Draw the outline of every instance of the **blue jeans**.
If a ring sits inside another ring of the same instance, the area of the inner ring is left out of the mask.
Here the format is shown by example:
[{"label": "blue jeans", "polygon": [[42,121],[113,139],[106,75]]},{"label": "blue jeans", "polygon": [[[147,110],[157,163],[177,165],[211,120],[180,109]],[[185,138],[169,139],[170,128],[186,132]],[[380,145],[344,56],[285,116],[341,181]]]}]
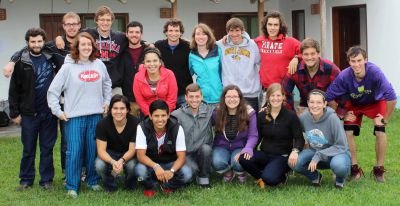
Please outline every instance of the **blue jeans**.
[{"label": "blue jeans", "polygon": [[35,162],[37,143],[39,137],[40,159],[39,167],[39,171],[41,178],[39,184],[44,185],[45,183],[52,182],[54,175],[53,154],[53,150],[57,137],[57,117],[56,117],[50,113],[41,113],[34,116],[30,116],[22,115],[21,126],[21,139],[23,147],[23,152],[20,164],[20,184],[25,184],[32,185],[34,181],[35,175]]},{"label": "blue jeans", "polygon": [[233,169],[233,171],[237,173],[241,173],[245,171],[244,170],[240,164],[234,160],[235,155],[239,153],[242,149],[240,148],[233,151],[229,151],[228,149],[221,147],[216,146],[213,148],[212,159],[212,165],[214,169],[217,173],[222,174],[232,169]]},{"label": "blue jeans", "polygon": [[[157,178],[153,169],[153,168],[147,166],[141,163],[138,163],[135,168],[135,172],[137,176],[138,180],[138,182],[142,182],[143,186],[144,186],[145,190],[155,190],[157,186]],[[163,188],[172,189],[176,189],[180,188],[191,182],[192,176],[192,171],[187,165],[183,165],[178,171],[175,171],[175,173],[173,177],[170,181],[163,183],[160,182]],[[173,166],[174,162],[170,162],[168,163],[159,163],[159,164],[164,170],[168,170]]]},{"label": "blue jeans", "polygon": [[209,179],[211,171],[211,162],[210,160],[212,156],[212,148],[209,144],[204,144],[196,151],[186,155],[186,162],[185,164],[190,167],[194,174],[198,175],[197,176],[196,178],[197,184],[202,185],[209,184]]},{"label": "blue jeans", "polygon": [[284,182],[286,178],[286,174],[290,169],[287,163],[289,158],[281,155],[269,155],[262,151],[255,151],[253,156],[247,161],[241,154],[239,161],[243,168],[256,179],[262,179],[266,184],[270,186],[274,186]]},{"label": "blue jeans", "polygon": [[[344,184],[346,178],[350,171],[350,157],[349,153],[342,153],[328,159],[328,161],[320,161],[317,166],[318,169],[331,169],[336,176],[336,183]],[[318,171],[311,172],[308,170],[308,166],[314,155],[316,151],[312,149],[306,149],[299,153],[297,163],[294,168],[291,168],[296,172],[298,172],[307,177],[311,181],[315,180],[320,176]]]},{"label": "blue jeans", "polygon": [[97,174],[94,167],[95,161],[97,154],[97,150],[95,136],[95,132],[97,123],[101,120],[101,114],[94,114],[92,115],[83,116],[71,118],[65,123],[65,133],[67,140],[66,163],[66,184],[65,188],[68,190],[73,190],[78,191],[80,184],[80,180],[83,163],[86,163],[86,168],[87,176],[86,180],[88,185],[92,186],[97,184],[100,178]]},{"label": "blue jeans", "polygon": [[[108,191],[113,191],[117,190],[117,184],[115,180],[116,179],[114,175],[112,173],[112,165],[106,162],[99,158],[97,158],[95,162],[95,168],[97,173],[102,177],[104,189]],[[136,164],[136,160],[135,159],[131,159],[126,162],[125,163],[123,167],[124,168],[125,178],[124,185],[125,189],[131,190],[135,188],[135,180],[134,169]],[[124,153],[118,153],[108,150],[107,151],[107,152],[111,157],[112,158],[117,161],[118,160],[122,157]]]}]

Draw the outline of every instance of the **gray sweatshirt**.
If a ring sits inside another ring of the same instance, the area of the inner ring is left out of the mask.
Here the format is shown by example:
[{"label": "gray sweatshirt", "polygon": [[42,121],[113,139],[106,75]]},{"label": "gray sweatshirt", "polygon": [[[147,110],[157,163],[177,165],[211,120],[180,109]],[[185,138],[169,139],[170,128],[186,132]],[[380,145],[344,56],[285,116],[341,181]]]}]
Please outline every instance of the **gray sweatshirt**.
[{"label": "gray sweatshirt", "polygon": [[103,105],[109,105],[111,98],[111,81],[106,68],[103,62],[97,59],[92,62],[84,62],[78,61],[78,63],[74,63],[74,61],[68,54],[63,65],[53,80],[47,94],[47,100],[50,108],[53,114],[59,117],[63,114],[59,101],[61,93],[64,92],[64,112],[67,118],[71,118],[76,117],[94,114],[99,114],[103,113]]},{"label": "gray sweatshirt", "polygon": [[317,152],[315,154],[311,160],[317,163],[320,161],[328,161],[330,157],[340,154],[348,152],[348,145],[344,129],[342,124],[337,116],[335,112],[332,108],[328,107],[321,118],[316,122],[309,111],[304,112],[300,117],[300,120],[303,125],[305,132],[305,137],[306,141],[311,146],[309,147]]},{"label": "gray sweatshirt", "polygon": [[188,105],[186,105],[172,112],[172,115],[178,119],[179,124],[183,127],[185,135],[186,149],[188,154],[198,151],[203,144],[207,144],[211,146],[212,142],[213,142],[212,127],[211,119],[213,111],[213,106],[202,103],[199,108],[199,113],[194,117]]},{"label": "gray sweatshirt", "polygon": [[257,45],[249,36],[245,31],[242,35],[243,41],[240,45],[235,45],[228,36],[226,44],[223,44],[222,41],[218,41],[217,44],[222,50],[222,69],[221,71],[222,83],[224,87],[231,84],[235,84],[240,88],[243,93],[244,97],[258,97],[261,90],[260,75],[259,76],[260,57],[259,50]]}]

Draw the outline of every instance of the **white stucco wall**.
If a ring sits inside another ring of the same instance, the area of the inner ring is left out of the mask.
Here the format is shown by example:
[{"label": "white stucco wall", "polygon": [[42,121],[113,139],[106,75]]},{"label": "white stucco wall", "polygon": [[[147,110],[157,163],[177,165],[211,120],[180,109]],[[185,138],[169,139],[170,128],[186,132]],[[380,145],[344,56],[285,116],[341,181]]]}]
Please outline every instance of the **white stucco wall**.
[{"label": "white stucco wall", "polygon": [[[129,13],[130,21],[135,20],[140,21],[144,26],[144,40],[153,41],[164,38],[162,31],[162,27],[166,19],[159,18],[159,9],[171,6],[166,0],[127,0],[127,4],[123,4],[115,0],[71,0],[72,4],[67,4],[62,0],[16,0],[12,3],[7,0],[2,0],[0,6],[2,8],[6,8],[7,12],[7,20],[0,22],[0,64],[1,74],[3,67],[15,51],[25,46],[24,35],[27,29],[31,27],[39,27],[39,13],[64,13],[69,11],[73,11],[79,13],[94,13],[99,6],[104,5],[110,6],[115,13]],[[257,12],[257,4],[250,4],[248,0],[222,0],[220,4],[216,4],[208,0],[178,0],[178,15],[183,21],[186,32],[183,37],[190,39],[191,30],[197,22],[198,18],[197,12]],[[9,79],[5,78],[0,74],[0,99],[6,99],[8,95],[8,91]],[[279,10],[279,0],[267,0],[265,3],[266,10],[272,9]]]}]

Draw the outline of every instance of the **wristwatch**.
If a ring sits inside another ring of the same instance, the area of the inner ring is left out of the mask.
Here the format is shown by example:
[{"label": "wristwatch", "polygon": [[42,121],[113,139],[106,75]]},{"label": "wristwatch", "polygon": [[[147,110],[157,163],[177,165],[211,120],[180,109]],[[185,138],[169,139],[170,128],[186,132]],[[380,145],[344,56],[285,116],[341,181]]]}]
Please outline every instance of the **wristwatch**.
[{"label": "wristwatch", "polygon": [[170,170],[174,175],[175,171],[172,167]]},{"label": "wristwatch", "polygon": [[292,151],[293,152],[299,153],[299,150],[297,148],[293,148]]}]

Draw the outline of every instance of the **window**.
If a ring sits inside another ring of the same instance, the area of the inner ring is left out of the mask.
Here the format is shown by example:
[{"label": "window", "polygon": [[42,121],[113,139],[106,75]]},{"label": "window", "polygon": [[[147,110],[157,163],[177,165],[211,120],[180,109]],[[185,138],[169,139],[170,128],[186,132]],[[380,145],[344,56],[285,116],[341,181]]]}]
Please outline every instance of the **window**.
[{"label": "window", "polygon": [[292,11],[292,36],[300,41],[304,40],[305,38],[305,14],[304,10],[296,10]]}]

